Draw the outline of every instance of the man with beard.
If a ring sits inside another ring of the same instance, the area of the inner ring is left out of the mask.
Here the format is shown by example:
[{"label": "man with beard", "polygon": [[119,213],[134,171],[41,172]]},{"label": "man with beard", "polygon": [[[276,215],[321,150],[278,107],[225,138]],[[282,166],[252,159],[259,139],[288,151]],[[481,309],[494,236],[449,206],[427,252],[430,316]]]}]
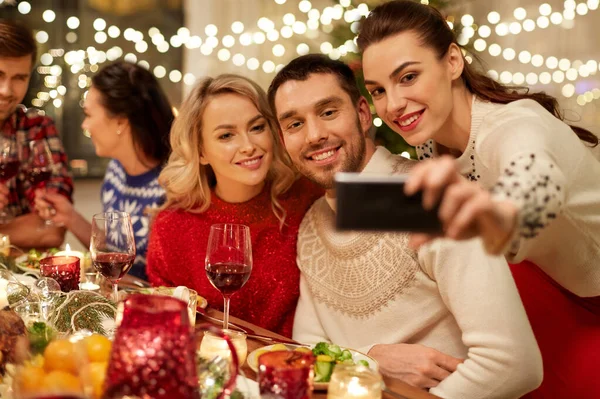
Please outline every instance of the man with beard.
[{"label": "man with beard", "polygon": [[[0,232],[9,235],[11,243],[22,248],[40,247],[56,247],[62,244],[66,230],[58,226],[45,226],[44,220],[34,210],[35,190],[42,188],[32,182],[34,168],[29,159],[31,142],[46,140],[54,164],[51,177],[45,182],[46,189],[55,191],[71,199],[72,187],[72,180],[66,168],[67,159],[53,121],[42,112],[35,109],[27,109],[20,105],[26,95],[37,52],[36,43],[30,29],[14,21],[0,20],[0,152],[3,156],[2,177],[0,181],[0,212],[3,216],[0,221]],[[16,177],[9,176],[7,162],[12,161],[19,162]],[[42,212],[48,215],[54,210],[50,208]]]},{"label": "man with beard", "polygon": [[540,353],[506,262],[503,258],[486,256],[480,241],[455,242],[439,240],[415,253],[408,245],[408,234],[392,233],[336,232],[334,228],[335,206],[334,174],[338,172],[359,172],[365,174],[397,174],[407,172],[414,163],[373,144],[365,135],[372,121],[369,105],[356,86],[352,71],[343,63],[321,55],[307,55],[295,59],[277,74],[269,89],[269,100],[278,120],[285,146],[296,168],[304,175],[326,189],[326,196],[316,201],[303,220],[298,237],[298,265],[301,271],[300,298],[295,317],[293,336],[298,341],[311,344],[328,341],[365,352],[377,360],[382,373],[448,398],[518,397],[536,388],[541,382],[542,366]]}]

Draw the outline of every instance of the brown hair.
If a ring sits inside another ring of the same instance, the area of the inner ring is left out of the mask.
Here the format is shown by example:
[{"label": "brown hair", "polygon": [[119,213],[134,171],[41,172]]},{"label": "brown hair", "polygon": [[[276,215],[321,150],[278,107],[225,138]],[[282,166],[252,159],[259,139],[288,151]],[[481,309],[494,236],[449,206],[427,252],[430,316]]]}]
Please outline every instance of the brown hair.
[{"label": "brown hair", "polygon": [[278,88],[289,80],[304,81],[314,74],[332,74],[337,78],[341,87],[349,96],[353,104],[357,104],[362,95],[357,85],[354,74],[350,67],[341,61],[333,60],[327,56],[320,54],[308,54],[303,56],[297,57],[280,70],[272,81],[268,90],[268,98],[271,109],[276,113],[275,102],[275,98]]},{"label": "brown hair", "polygon": [[170,152],[169,134],[174,117],[169,100],[154,75],[141,66],[123,61],[118,61],[102,68],[92,79],[92,86],[100,93],[102,105],[110,115],[126,117],[131,127],[132,137],[135,148],[140,151],[146,156],[163,164],[167,162]]},{"label": "brown hair", "polygon": [[[440,12],[433,7],[408,0],[394,0],[374,8],[362,24],[357,42],[359,48],[362,53],[371,45],[381,41],[388,37],[408,31],[416,32],[424,45],[434,50],[440,59],[445,56],[451,44],[457,44],[455,36]],[[478,71],[465,61],[461,78],[470,92],[485,100],[495,103],[506,104],[517,100],[526,99],[534,100],[561,121],[563,120],[556,98],[542,92],[530,93],[528,87],[509,87],[499,83]],[[569,125],[574,132],[580,139],[595,146],[599,143],[598,138],[588,130],[580,127]]]},{"label": "brown hair", "polygon": [[32,63],[35,63],[37,56],[37,46],[31,29],[25,25],[19,22],[5,19],[0,19],[0,57],[8,57],[13,58],[31,55]]}]

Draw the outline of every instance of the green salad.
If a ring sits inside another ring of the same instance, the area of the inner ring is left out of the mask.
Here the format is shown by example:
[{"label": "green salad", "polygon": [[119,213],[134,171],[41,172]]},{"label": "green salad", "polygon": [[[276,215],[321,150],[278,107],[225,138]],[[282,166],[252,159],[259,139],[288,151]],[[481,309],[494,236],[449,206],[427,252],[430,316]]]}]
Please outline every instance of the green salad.
[{"label": "green salad", "polygon": [[315,374],[314,379],[315,382],[329,382],[334,368],[336,364],[348,364],[352,365],[357,364],[363,365],[369,368],[369,363],[365,360],[360,360],[356,363],[353,359],[352,354],[349,350],[340,348],[338,345],[325,342],[319,342],[313,349],[312,351],[316,358],[314,370]]},{"label": "green salad", "polygon": [[39,269],[41,264],[39,264],[40,260],[44,258],[55,254],[61,250],[58,248],[51,248],[45,251],[41,251],[34,249],[28,250],[27,256],[25,260],[19,263],[19,266],[30,268]]}]

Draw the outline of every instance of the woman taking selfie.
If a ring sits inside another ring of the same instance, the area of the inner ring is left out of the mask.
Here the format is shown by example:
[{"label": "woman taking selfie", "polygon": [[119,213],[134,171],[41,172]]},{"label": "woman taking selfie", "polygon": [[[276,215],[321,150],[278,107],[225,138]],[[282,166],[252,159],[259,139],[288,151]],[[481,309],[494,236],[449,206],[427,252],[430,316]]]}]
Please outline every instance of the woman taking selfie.
[{"label": "woman taking selfie", "polygon": [[[556,99],[543,93],[530,93],[527,89],[506,87],[479,72],[466,62],[453,34],[442,15],[434,8],[409,1],[399,0],[376,7],[362,25],[358,40],[363,56],[365,83],[380,117],[410,144],[416,146],[419,159],[424,161],[414,169],[406,186],[408,195],[422,189],[424,206],[430,208],[439,201],[439,215],[444,225],[445,236],[458,239],[481,235],[489,252],[505,255],[511,263],[528,262],[511,266],[544,358],[545,383],[531,397],[571,397],[600,395],[600,387],[593,364],[600,362],[600,269],[597,262],[600,256],[600,164],[589,149],[599,141],[590,131],[569,125],[562,120]],[[414,237],[414,244],[419,245],[435,237],[421,235]]]},{"label": "woman taking selfie", "polygon": [[[135,236],[136,258],[129,274],[147,280],[145,269],[149,227],[149,209],[156,207],[164,202],[164,191],[158,183],[158,176],[170,153],[169,133],[174,117],[170,103],[155,77],[147,70],[137,65],[125,62],[116,62],[101,69],[92,79],[92,84],[84,101],[84,118],[82,128],[88,131],[98,156],[112,159],[108,165],[100,194],[104,212],[121,211],[130,213]],[[71,202],[59,195],[39,192],[36,198],[36,209],[46,209],[51,204],[57,213],[51,218],[55,224],[63,225],[76,236],[86,248],[90,245],[91,223],[76,210]]]},{"label": "woman taking selfie", "polygon": [[264,91],[253,81],[237,75],[221,75],[215,78],[208,78],[199,83],[184,102],[171,134],[172,154],[159,179],[166,191],[166,202],[159,212],[153,225],[148,256],[148,272],[151,284],[173,286],[184,285],[194,289],[208,300],[211,306],[223,310],[222,295],[210,284],[205,271],[205,261],[210,225],[222,223],[244,224],[250,227],[253,261],[253,269],[249,280],[231,299],[231,314],[270,330],[291,337],[293,318],[299,294],[299,271],[296,265],[296,241],[299,225],[306,211],[323,192],[304,179],[298,179],[277,137],[278,130]]}]

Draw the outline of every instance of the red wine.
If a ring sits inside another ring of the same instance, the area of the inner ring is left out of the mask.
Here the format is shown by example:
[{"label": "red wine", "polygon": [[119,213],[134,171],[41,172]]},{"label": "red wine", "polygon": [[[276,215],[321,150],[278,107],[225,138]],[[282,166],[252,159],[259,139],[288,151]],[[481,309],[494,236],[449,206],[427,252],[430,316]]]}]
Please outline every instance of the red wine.
[{"label": "red wine", "polygon": [[122,278],[129,270],[132,266],[136,255],[134,255],[119,253],[102,253],[96,255],[95,260],[93,260],[94,267],[106,278],[114,282]]},{"label": "red wine", "polygon": [[52,173],[50,169],[44,168],[34,168],[28,172],[27,178],[31,183],[32,185],[36,186],[50,179]]},{"label": "red wine", "polygon": [[229,263],[216,263],[207,265],[206,268],[207,275],[212,285],[216,288],[224,295],[230,295],[234,293],[245,285],[249,278],[251,273],[251,267],[243,264]]},{"label": "red wine", "polygon": [[10,162],[0,163],[0,181],[6,181],[12,178],[17,175],[19,169],[19,165],[20,165],[19,161],[8,161]]}]

